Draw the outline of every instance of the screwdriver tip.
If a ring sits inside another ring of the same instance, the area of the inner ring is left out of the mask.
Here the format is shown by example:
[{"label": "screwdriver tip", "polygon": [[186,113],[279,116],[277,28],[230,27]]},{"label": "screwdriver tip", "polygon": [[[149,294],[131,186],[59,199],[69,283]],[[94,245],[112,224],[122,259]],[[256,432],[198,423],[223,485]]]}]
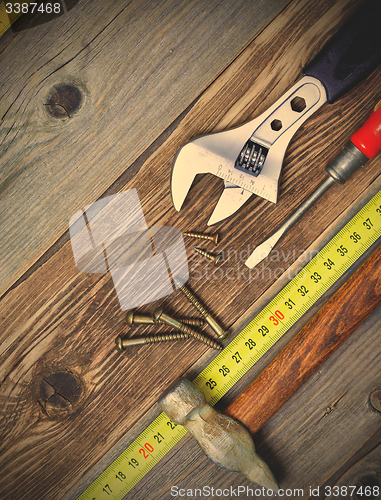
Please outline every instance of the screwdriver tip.
[{"label": "screwdriver tip", "polygon": [[245,265],[251,269],[254,267],[267,257],[270,253],[282,235],[284,231],[281,227],[280,229],[265,241],[255,248],[253,252],[246,261]]},{"label": "screwdriver tip", "polygon": [[253,268],[269,255],[269,254],[272,249],[272,247],[262,244],[255,248],[254,252],[253,252],[245,262],[245,264],[248,268],[252,269]]}]

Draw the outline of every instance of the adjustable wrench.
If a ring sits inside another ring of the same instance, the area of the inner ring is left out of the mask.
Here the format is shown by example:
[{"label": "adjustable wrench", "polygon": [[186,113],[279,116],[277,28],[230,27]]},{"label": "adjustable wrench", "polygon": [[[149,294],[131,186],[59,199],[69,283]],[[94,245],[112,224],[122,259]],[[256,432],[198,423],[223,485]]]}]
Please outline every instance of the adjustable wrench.
[{"label": "adjustable wrench", "polygon": [[324,47],[321,52],[303,69],[304,76],[265,112],[255,119],[235,129],[197,138],[189,142],[178,151],[172,170],[171,190],[173,203],[176,210],[180,210],[196,175],[202,173],[212,173],[224,180],[224,190],[208,223],[209,226],[234,214],[254,193],[276,204],[278,192],[278,185],[283,159],[289,143],[298,128],[318,109],[327,101],[333,103],[346,92],[351,89],[381,63],[381,4],[380,0],[366,0],[364,4],[357,10]]},{"label": "adjustable wrench", "polygon": [[369,159],[376,157],[381,152],[381,101],[379,101],[374,108],[370,116],[366,121],[352,136],[349,142],[343,147],[341,151],[329,165],[327,165],[326,170],[329,175],[318,187],[282,225],[279,229],[274,232],[268,239],[256,247],[254,251],[244,263],[251,269],[268,256],[273,248],[286,231],[292,227],[316,201],[322,195],[336,182],[343,185],[349,177],[361,167],[363,167]]}]

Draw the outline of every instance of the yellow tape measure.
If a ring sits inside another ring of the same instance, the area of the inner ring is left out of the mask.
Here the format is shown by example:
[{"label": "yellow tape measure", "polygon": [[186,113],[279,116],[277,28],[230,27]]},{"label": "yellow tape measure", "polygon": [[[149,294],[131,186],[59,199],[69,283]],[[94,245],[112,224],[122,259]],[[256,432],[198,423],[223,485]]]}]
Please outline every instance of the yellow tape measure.
[{"label": "yellow tape measure", "polygon": [[[2,2],[0,5],[0,38],[4,34],[15,21],[23,14],[22,9],[15,9],[20,11],[16,13],[12,8],[12,12],[8,14],[7,11],[6,3],[12,4],[16,2]],[[29,6],[30,0],[23,2]],[[22,5],[21,1],[18,5]]]},{"label": "yellow tape measure", "polygon": [[[193,381],[204,393],[209,403],[213,405],[226,394],[231,387],[244,375],[349,268],[381,235],[381,190],[346,225],[247,326]],[[172,423],[165,414],[161,413],[140,435],[85,491],[77,500],[120,500],[137,484],[186,433],[185,428]]]}]

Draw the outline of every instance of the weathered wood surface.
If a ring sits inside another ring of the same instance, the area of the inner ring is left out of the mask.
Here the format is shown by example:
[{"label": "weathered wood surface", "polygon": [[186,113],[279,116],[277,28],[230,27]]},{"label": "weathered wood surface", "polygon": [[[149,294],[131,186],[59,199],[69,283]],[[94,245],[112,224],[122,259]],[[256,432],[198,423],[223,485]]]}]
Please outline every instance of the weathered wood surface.
[{"label": "weathered wood surface", "polygon": [[381,304],[381,276],[376,270],[380,268],[381,260],[381,247],[378,247],[357,271],[318,312],[306,326],[300,330],[281,352],[261,373],[235,400],[226,410],[226,414],[242,422],[251,434],[255,434],[291,397],[321,366]]},{"label": "weathered wood surface", "polygon": [[[197,97],[236,56],[260,29],[286,4],[288,0],[272,0],[262,3],[245,1],[189,1],[167,0],[159,3],[148,0],[119,1],[106,4],[83,0],[65,15],[46,24],[14,34],[9,30],[0,40],[0,103],[1,181],[0,218],[1,238],[0,294],[4,293],[66,230],[70,217],[75,211],[96,200]],[[47,105],[53,88],[62,84],[73,84],[81,91],[82,101],[78,111],[60,114],[61,120],[47,114]]]},{"label": "weathered wood surface", "polygon": [[[351,483],[341,482],[340,478],[368,456],[373,462],[371,453],[381,441],[381,414],[372,407],[369,400],[371,395],[381,387],[380,367],[381,345],[374,340],[379,336],[381,321],[380,307],[358,330],[322,367],[261,430],[254,438],[258,453],[266,460],[282,488],[292,490],[291,498],[312,498],[309,488],[319,488],[319,495],[314,497],[322,499],[328,496],[326,487],[338,484],[356,485],[363,476],[362,468],[351,476]],[[207,487],[236,489],[240,486],[256,488],[241,475],[228,472],[217,467],[207,459],[193,438],[188,433],[150,473],[133,488],[126,498],[139,500],[170,499],[175,497],[170,493],[183,489],[190,492]],[[128,434],[130,441],[146,428],[160,412],[156,404]],[[380,482],[380,469],[375,469],[369,474]],[[267,498],[260,495],[241,494],[240,498]],[[78,490],[73,490],[73,496],[69,495],[64,500],[76,499]],[[116,457],[124,448],[115,451]],[[303,490],[303,496],[294,490]],[[190,498],[197,497],[189,493]],[[233,494],[226,498],[235,498]],[[112,460],[111,454],[108,461]]]},{"label": "weathered wood surface", "polygon": [[331,500],[338,497],[338,492],[343,493],[349,492],[348,484],[359,487],[362,486],[362,496],[366,495],[369,497],[373,496],[377,498],[377,492],[380,484],[372,478],[377,477],[381,468],[381,444],[368,453],[354,465],[333,485],[331,485],[332,489],[331,491],[327,487],[327,499]]},{"label": "weathered wood surface", "polygon": [[[185,229],[204,229],[222,187],[218,181],[207,176],[197,181],[180,214],[173,210],[169,189],[171,167],[176,150],[193,136],[237,125],[257,116],[297,79],[301,69],[360,1],[292,1],[241,53],[235,46],[224,64],[210,73],[211,86],[204,81],[193,95],[205,90],[180,117],[180,113],[193,101],[181,98],[172,115],[171,100],[163,100],[168,106],[167,122],[150,137],[141,140],[130,158],[128,145],[117,140],[124,130],[114,123],[117,109],[114,99],[120,98],[122,90],[100,74],[95,77],[99,107],[91,110],[98,129],[91,141],[93,149],[81,142],[91,115],[86,115],[86,109],[65,123],[71,135],[80,130],[75,147],[84,148],[75,161],[71,142],[61,146],[63,155],[71,158],[62,170],[75,187],[64,223],[46,212],[53,236],[42,242],[38,253],[28,244],[28,257],[15,257],[22,265],[10,274],[2,301],[1,354],[2,391],[1,396],[2,431],[1,490],[4,498],[62,498],[134,424],[144,427],[145,416],[165,389],[179,376],[203,364],[214,355],[203,345],[192,341],[136,348],[121,356],[115,351],[114,338],[127,328],[110,277],[80,273],[75,266],[66,227],[69,216],[86,203],[102,195],[137,188],[148,224],[168,224]],[[190,285],[226,326],[238,320],[332,221],[379,180],[380,160],[373,160],[344,186],[334,186],[279,244],[276,260],[264,263],[256,280],[243,266],[248,250],[272,232],[325,177],[323,165],[334,156],[367,115],[380,94],[381,74],[376,70],[367,80],[332,106],[324,106],[296,135],[286,155],[279,202],[276,206],[255,197],[236,215],[216,226],[223,238],[219,247],[228,257],[217,275],[203,262],[192,262]],[[259,450],[280,475],[284,485],[325,484],[380,428],[379,416],[364,404],[375,383],[381,384],[379,368],[379,316],[374,315],[361,337],[356,334],[327,365],[333,367],[324,380],[318,373],[258,435]],[[242,484],[241,479],[206,464],[187,437],[183,443],[131,492],[129,498],[170,498],[170,484],[189,484],[199,470],[198,484]],[[32,139],[32,129],[19,122],[25,140],[40,144],[43,156],[45,139],[60,140],[64,132],[62,123],[52,132],[44,125]],[[348,383],[350,390],[340,402],[345,403],[345,417],[331,427],[333,412],[316,425],[316,421],[345,391]],[[194,312],[181,294],[174,294],[163,301],[170,311],[183,316]],[[66,169],[76,161],[83,174],[91,163],[92,182],[80,183]],[[103,40],[80,53],[89,63],[107,43]],[[101,33],[113,33],[111,44],[117,44],[124,28],[112,24]],[[96,20],[88,25],[85,48],[98,32]],[[131,129],[145,129],[152,116],[146,112]],[[315,439],[321,461],[311,464]],[[30,232],[30,220],[20,219],[21,229]],[[233,269],[235,280],[223,279],[227,270]],[[146,334],[153,329],[140,327],[133,334]],[[235,56],[234,60],[217,79],[218,72]],[[107,150],[107,143],[119,146],[116,151]],[[44,202],[50,207],[50,197],[43,191]],[[22,207],[21,199],[16,197],[13,207]],[[97,154],[104,155],[99,172]],[[186,241],[190,259],[193,242]],[[165,134],[158,135],[179,116]],[[333,436],[340,446],[329,446]],[[41,176],[48,164],[41,161]],[[21,31],[19,42],[28,40]],[[46,90],[61,80],[52,80]],[[33,263],[43,251],[44,257]],[[146,102],[156,102],[152,95]],[[144,154],[131,164],[143,150]]]}]

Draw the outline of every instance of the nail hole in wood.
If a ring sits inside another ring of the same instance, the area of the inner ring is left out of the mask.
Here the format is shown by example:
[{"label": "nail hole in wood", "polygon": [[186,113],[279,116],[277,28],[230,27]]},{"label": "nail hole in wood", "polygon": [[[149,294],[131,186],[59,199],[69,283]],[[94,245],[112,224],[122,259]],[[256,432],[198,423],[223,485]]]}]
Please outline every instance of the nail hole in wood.
[{"label": "nail hole in wood", "polygon": [[47,113],[51,116],[58,119],[70,118],[79,110],[82,100],[82,93],[77,87],[71,84],[62,84],[53,88],[49,95],[45,104]]}]

